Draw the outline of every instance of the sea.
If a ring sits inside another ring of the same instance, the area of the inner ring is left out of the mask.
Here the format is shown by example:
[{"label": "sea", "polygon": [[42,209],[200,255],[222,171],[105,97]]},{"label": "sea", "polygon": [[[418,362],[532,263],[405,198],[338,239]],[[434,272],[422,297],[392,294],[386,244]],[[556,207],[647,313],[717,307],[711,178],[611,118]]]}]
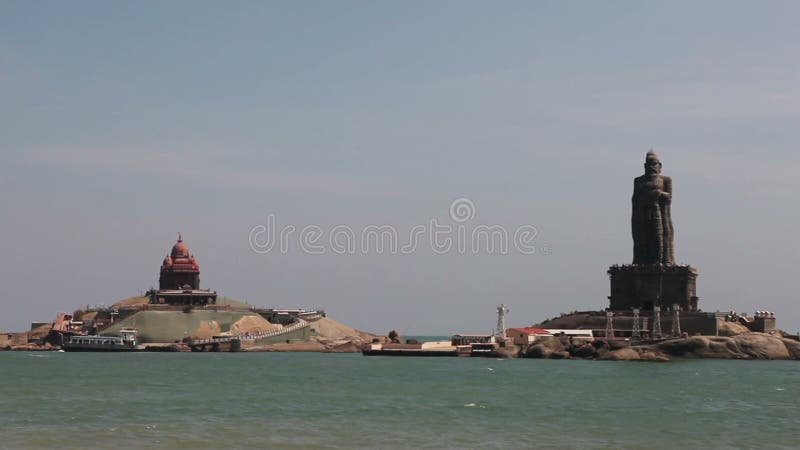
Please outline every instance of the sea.
[{"label": "sea", "polygon": [[128,449],[151,448],[176,449],[266,448],[287,449],[566,449],[776,448],[800,448],[800,361],[677,360],[665,363],[475,358],[362,356],[357,354],[287,353],[133,353],[0,352],[0,449]]}]

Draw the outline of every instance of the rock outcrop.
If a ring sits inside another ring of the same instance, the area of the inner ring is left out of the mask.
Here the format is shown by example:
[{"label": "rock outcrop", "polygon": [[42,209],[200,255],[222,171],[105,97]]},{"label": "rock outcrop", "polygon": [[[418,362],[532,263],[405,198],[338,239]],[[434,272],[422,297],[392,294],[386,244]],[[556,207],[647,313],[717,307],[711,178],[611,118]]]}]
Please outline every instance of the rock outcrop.
[{"label": "rock outcrop", "polygon": [[[796,359],[795,353],[789,350],[785,341],[790,341],[769,334],[752,332],[728,336],[696,336],[688,338],[671,340],[660,343],[655,346],[659,351],[672,356],[726,359]],[[790,340],[795,344],[790,344],[795,352],[800,350],[800,343]]]},{"label": "rock outcrop", "polygon": [[614,360],[618,361],[627,360],[641,360],[640,353],[630,347],[604,352],[597,358],[603,360]]},{"label": "rock outcrop", "polygon": [[303,352],[351,353],[360,351],[360,347],[366,343],[372,342],[377,336],[348,326],[327,317],[310,322],[312,337],[307,341],[258,345],[248,348],[247,351]]},{"label": "rock outcrop", "polygon": [[548,337],[539,338],[535,344],[529,347],[525,352],[525,356],[531,358],[548,359],[562,359],[569,358],[570,354],[566,349],[564,345],[558,337]]},{"label": "rock outcrop", "polygon": [[570,356],[575,358],[592,359],[597,358],[599,355],[598,351],[593,345],[589,344],[582,345],[573,347],[569,350]]},{"label": "rock outcrop", "polygon": [[540,358],[559,359],[567,357],[575,358],[620,361],[651,361],[660,362],[669,361],[671,357],[722,359],[800,360],[800,342],[770,334],[754,332],[745,332],[727,336],[696,336],[669,340],[650,345],[631,345],[625,341],[597,341],[590,343],[571,345],[554,337],[541,339],[523,351],[522,356],[532,358]]},{"label": "rock outcrop", "polygon": [[780,338],[786,348],[792,359],[800,360],[800,342],[792,339]]},{"label": "rock outcrop", "polygon": [[745,333],[749,333],[750,331],[747,327],[739,323],[727,321],[719,320],[717,322],[718,336],[733,336]]}]

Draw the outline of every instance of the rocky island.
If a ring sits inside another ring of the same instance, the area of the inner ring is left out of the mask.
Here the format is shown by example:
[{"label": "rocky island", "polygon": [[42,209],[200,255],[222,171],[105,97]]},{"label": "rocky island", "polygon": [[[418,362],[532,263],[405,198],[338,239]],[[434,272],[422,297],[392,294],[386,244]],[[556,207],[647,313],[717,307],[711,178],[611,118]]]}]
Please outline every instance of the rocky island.
[{"label": "rocky island", "polygon": [[[759,359],[800,359],[800,336],[786,334],[777,329],[775,313],[761,310],[752,315],[730,312],[704,312],[699,307],[699,298],[696,293],[698,270],[692,266],[676,264],[674,245],[674,227],[672,221],[672,179],[661,174],[662,161],[652,148],[645,156],[644,174],[634,179],[631,201],[631,235],[633,239],[633,260],[631,264],[613,265],[607,271],[610,281],[609,305],[603,310],[572,312],[523,328],[506,328],[504,324],[505,305],[498,306],[498,324],[495,335],[490,337],[495,350],[482,356],[563,359],[573,358],[607,360],[668,361],[672,358]],[[413,354],[414,347],[408,345],[392,350],[404,354]],[[377,354],[391,354],[392,348],[383,345],[391,351],[373,350]],[[450,347],[457,348],[456,337]]]},{"label": "rocky island", "polygon": [[578,343],[566,336],[540,336],[521,350],[520,356],[539,358],[584,358],[610,360],[668,361],[671,357],[746,359],[800,359],[800,336],[786,334],[777,329],[774,313],[761,310],[750,316],[734,312],[704,312],[698,307],[699,299],[696,293],[697,269],[689,265],[676,265],[674,247],[674,229],[671,217],[672,193],[672,179],[661,174],[662,162],[652,149],[646,154],[643,175],[635,178],[632,198],[631,233],[633,240],[633,263],[626,265],[613,265],[608,270],[610,281],[609,306],[601,311],[574,312],[533,325],[541,329],[591,329],[596,337],[595,342]]},{"label": "rocky island", "polygon": [[200,288],[199,264],[180,235],[177,241],[164,259],[160,268],[159,289],[152,289],[143,295],[131,297],[116,302],[109,307],[97,306],[77,310],[70,314],[59,313],[54,321],[32,325],[29,332],[0,334],[0,350],[56,350],[62,348],[72,337],[91,336],[122,337],[126,330],[135,330],[137,342],[144,350],[157,351],[312,351],[328,352],[357,351],[360,346],[376,337],[330,319],[323,310],[259,308],[247,303],[220,296],[214,291]]}]

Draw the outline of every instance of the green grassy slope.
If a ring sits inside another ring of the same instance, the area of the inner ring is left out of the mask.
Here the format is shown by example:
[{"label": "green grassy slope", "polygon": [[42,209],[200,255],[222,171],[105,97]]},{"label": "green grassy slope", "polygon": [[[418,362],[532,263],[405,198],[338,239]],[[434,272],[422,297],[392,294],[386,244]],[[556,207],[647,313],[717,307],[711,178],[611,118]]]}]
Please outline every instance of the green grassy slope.
[{"label": "green grassy slope", "polygon": [[120,336],[119,330],[124,327],[135,327],[138,331],[138,338],[141,343],[156,342],[171,342],[180,341],[186,337],[195,334],[202,326],[206,329],[214,328],[212,321],[219,325],[220,331],[224,332],[229,330],[232,324],[245,316],[257,316],[256,314],[246,311],[227,311],[195,310],[188,313],[180,311],[141,311],[113,325],[102,332],[103,335]]}]

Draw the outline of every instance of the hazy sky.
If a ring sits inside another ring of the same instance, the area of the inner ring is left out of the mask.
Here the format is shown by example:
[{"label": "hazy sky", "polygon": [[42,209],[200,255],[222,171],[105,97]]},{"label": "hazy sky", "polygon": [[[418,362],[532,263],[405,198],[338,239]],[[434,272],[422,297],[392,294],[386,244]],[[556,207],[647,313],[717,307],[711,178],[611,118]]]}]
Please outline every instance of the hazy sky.
[{"label": "hazy sky", "polygon": [[[200,262],[202,286],[260,306],[325,308],[331,317],[367,331],[413,334],[490,331],[499,302],[510,306],[509,325],[526,325],[572,309],[601,309],[607,306],[609,264],[631,262],[630,199],[633,178],[641,174],[646,150],[655,147],[673,181],[676,260],[699,268],[698,293],[702,310],[776,311],[779,327],[795,333],[800,327],[800,304],[798,300],[800,165],[797,144],[800,133],[800,5],[796,2],[464,2],[54,2],[0,1],[0,302],[0,329],[19,330],[85,304],[109,304],[157,285],[159,265],[180,232]],[[402,245],[415,225],[456,224],[448,214],[452,200],[471,199],[477,213],[462,226],[498,225],[511,232],[525,224],[536,227],[535,254],[438,253],[423,245],[411,254],[305,254],[294,240],[286,253],[251,251],[249,232],[273,213],[278,227],[315,225],[325,234],[340,224],[358,232],[370,225],[396,227]]]}]

